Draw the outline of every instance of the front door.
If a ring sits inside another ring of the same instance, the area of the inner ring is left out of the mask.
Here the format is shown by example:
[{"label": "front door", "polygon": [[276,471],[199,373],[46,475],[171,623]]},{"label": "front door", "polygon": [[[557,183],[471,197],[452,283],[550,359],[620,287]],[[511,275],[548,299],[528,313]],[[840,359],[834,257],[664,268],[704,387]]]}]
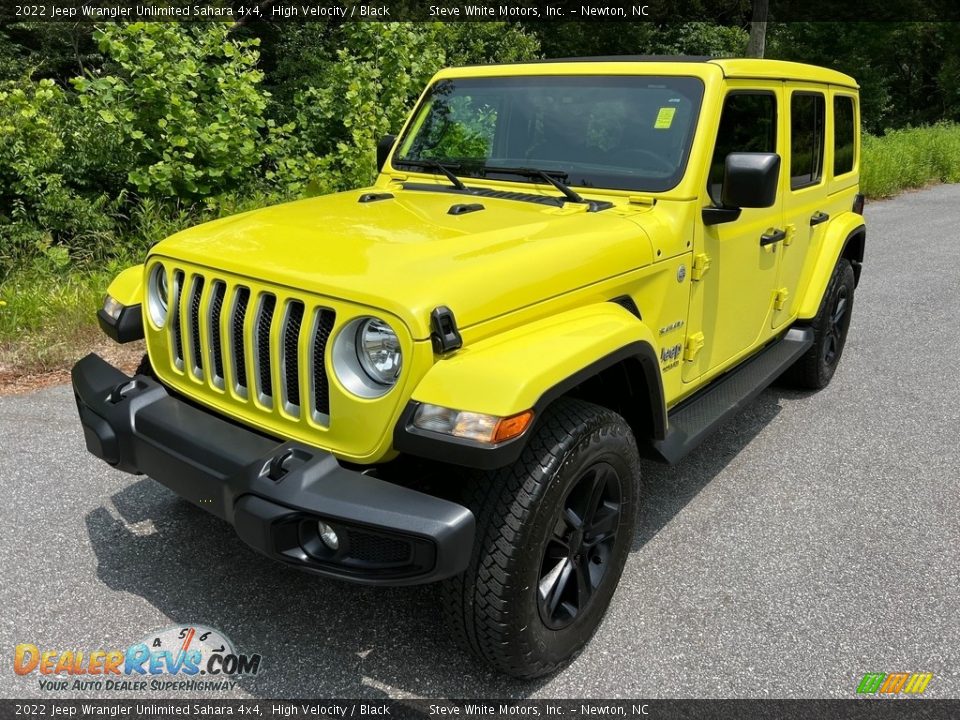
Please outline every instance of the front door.
[{"label": "front door", "polygon": [[[777,275],[778,242],[769,242],[782,227],[782,197],[779,191],[774,206],[767,208],[744,209],[736,220],[702,227],[694,252],[691,289],[691,311],[684,357],[683,380],[689,382],[733,362],[771,334],[771,319]],[[702,205],[720,205],[720,193],[726,156],[733,152],[775,152],[784,158],[784,141],[778,125],[783,89],[782,82],[743,81],[732,82],[724,103]]]}]

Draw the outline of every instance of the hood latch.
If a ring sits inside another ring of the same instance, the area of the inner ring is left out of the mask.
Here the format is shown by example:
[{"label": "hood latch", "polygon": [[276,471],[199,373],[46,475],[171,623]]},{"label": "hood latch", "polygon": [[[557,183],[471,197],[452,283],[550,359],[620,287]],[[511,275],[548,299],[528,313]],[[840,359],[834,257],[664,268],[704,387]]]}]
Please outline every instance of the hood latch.
[{"label": "hood latch", "polygon": [[462,338],[459,332],[453,312],[447,306],[438,306],[431,313],[430,325],[431,329],[431,340],[434,352],[442,355],[461,348],[463,344]]}]

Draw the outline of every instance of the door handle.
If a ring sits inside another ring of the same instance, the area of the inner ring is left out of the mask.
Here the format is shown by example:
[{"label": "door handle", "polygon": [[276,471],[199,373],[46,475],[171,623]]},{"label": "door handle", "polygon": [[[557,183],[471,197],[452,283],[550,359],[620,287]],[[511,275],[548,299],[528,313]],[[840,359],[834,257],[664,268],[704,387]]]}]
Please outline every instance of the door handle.
[{"label": "door handle", "polygon": [[829,220],[830,215],[821,211],[816,211],[811,217],[809,223],[811,227],[813,227]]},{"label": "door handle", "polygon": [[774,231],[762,234],[760,238],[760,245],[761,247],[773,244],[781,241],[786,238],[786,231],[781,229],[775,229]]}]

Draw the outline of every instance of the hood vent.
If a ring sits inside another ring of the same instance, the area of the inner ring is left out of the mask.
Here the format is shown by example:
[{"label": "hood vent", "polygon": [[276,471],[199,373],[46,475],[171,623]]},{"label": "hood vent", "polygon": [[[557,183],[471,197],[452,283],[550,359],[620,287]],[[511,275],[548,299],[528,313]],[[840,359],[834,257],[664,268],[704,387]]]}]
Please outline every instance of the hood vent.
[{"label": "hood vent", "polygon": [[483,205],[479,203],[473,203],[469,204],[455,204],[450,207],[448,211],[448,214],[456,216],[484,210],[485,209]]},{"label": "hood vent", "polygon": [[367,203],[390,199],[394,199],[394,195],[390,193],[363,193],[358,199],[358,203]]}]

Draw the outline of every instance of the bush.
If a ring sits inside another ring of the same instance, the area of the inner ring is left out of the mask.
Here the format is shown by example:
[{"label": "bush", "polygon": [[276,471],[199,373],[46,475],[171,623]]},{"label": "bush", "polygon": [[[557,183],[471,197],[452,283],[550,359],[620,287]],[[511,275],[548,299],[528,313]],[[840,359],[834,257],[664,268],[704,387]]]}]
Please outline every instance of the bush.
[{"label": "bush", "polygon": [[111,62],[108,75],[77,78],[73,82],[78,93],[81,113],[88,130],[79,144],[98,169],[114,174],[125,171],[129,182],[141,196],[199,200],[230,191],[250,181],[263,158],[262,137],[269,124],[264,114],[270,96],[259,87],[264,76],[257,68],[256,40],[237,41],[228,36],[229,26],[220,24],[133,23],[107,25],[95,34],[101,50]]},{"label": "bush", "polygon": [[[397,131],[430,77],[444,65],[510,61],[532,58],[538,47],[534,39],[507,23],[470,23],[454,24],[432,23],[347,23],[341,26],[332,40],[327,25],[316,28],[315,44],[338,47],[334,56],[316,66],[315,74],[301,78],[288,108],[277,108],[277,115],[290,123],[283,128],[283,141],[273,144],[277,166],[266,176],[283,193],[321,193],[369,184],[375,176],[375,146],[383,135]],[[311,45],[303,30],[292,36],[300,48]]]},{"label": "bush", "polygon": [[75,254],[88,255],[97,245],[113,240],[112,204],[106,195],[80,196],[65,179],[65,127],[69,125],[69,107],[64,92],[49,79],[33,83],[25,80],[0,82],[0,278],[30,255],[62,267],[69,263],[72,245]]}]

